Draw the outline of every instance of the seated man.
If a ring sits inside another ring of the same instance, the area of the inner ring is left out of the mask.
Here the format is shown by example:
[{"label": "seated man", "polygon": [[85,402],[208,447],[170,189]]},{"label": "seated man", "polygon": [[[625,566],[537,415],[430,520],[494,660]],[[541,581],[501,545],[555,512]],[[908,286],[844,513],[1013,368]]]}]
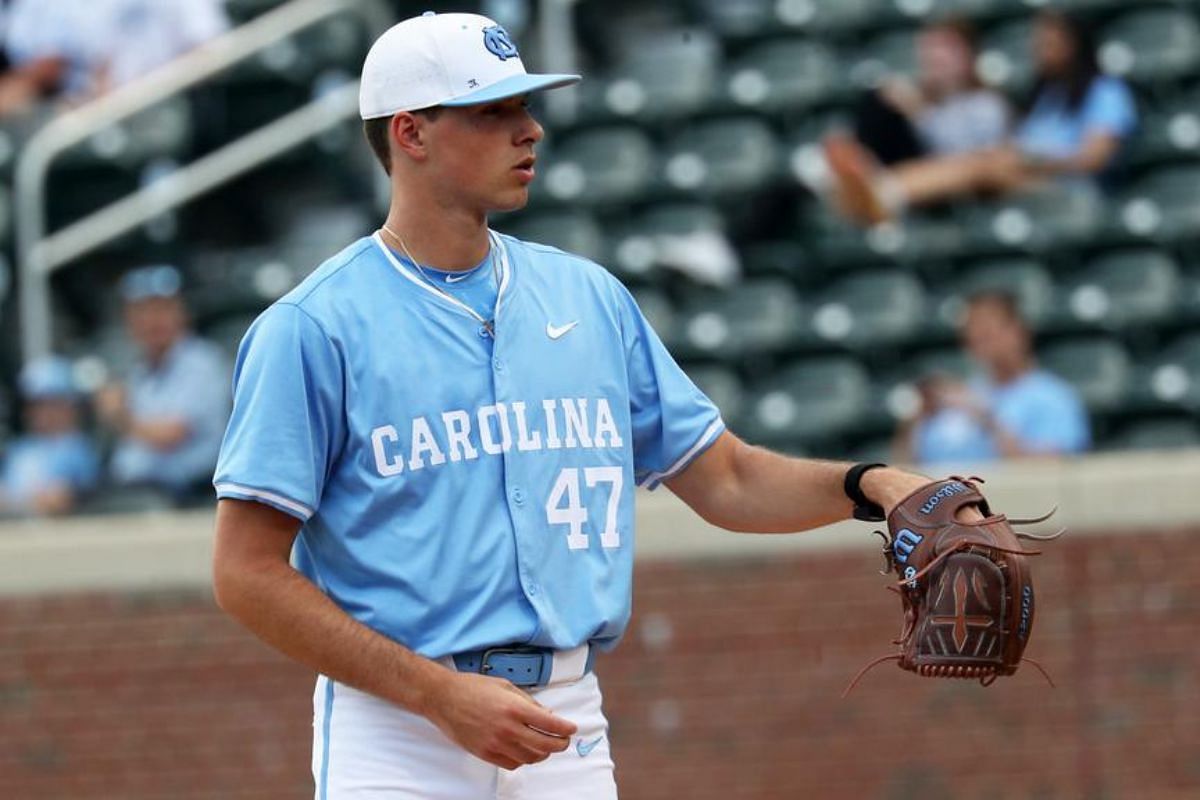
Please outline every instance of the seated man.
[{"label": "seated man", "polygon": [[983,373],[965,384],[945,376],[927,377],[921,386],[922,407],[918,415],[901,427],[897,437],[897,458],[922,465],[972,463],[1012,457],[1077,453],[1088,448],[1090,437],[1086,409],[1073,387],[1057,376],[1037,367],[1031,344],[1031,336],[1011,295],[1000,292],[984,292],[970,298],[963,326],[963,344]]},{"label": "seated man", "polygon": [[120,283],[127,329],[142,356],[125,385],[107,385],[96,394],[96,410],[99,421],[117,434],[118,441],[111,463],[112,479],[121,484],[155,485],[180,495],[205,482],[216,461],[230,403],[230,372],[218,346],[194,336],[189,329],[188,316],[180,294],[183,278],[173,266],[157,266],[138,269],[126,274]]},{"label": "seated man", "polygon": [[19,375],[19,387],[24,403],[23,413],[25,432],[10,444],[0,464],[0,513],[7,515],[55,515],[68,513],[74,508],[80,496],[93,487],[98,476],[98,458],[93,444],[81,430],[78,403],[79,397],[71,365],[65,359],[50,357],[29,362]]}]

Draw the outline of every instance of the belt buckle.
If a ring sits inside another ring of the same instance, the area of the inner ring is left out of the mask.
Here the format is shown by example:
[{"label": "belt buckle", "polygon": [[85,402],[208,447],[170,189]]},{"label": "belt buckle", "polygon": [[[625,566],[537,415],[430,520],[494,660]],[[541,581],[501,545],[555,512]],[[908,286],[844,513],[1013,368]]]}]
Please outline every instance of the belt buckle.
[{"label": "belt buckle", "polygon": [[536,675],[528,682],[521,682],[518,677],[501,676],[519,686],[533,686],[544,685],[549,679],[549,670],[547,661],[552,662],[553,657],[551,652],[543,648],[529,647],[505,647],[501,646],[485,649],[480,659],[479,672],[486,675],[493,673],[495,668],[489,661],[494,656],[527,656],[540,658],[541,664]]}]

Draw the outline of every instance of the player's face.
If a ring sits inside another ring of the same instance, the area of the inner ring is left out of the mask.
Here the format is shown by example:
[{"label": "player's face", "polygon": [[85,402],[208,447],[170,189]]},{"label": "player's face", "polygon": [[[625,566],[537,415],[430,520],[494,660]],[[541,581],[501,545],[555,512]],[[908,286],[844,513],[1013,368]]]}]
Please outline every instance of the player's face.
[{"label": "player's face", "polygon": [[440,186],[458,195],[461,202],[486,212],[512,210],[524,206],[528,199],[528,187],[535,177],[534,148],[544,135],[544,130],[529,112],[527,97],[520,96],[482,105],[445,109],[430,126],[429,149],[429,164]]}]

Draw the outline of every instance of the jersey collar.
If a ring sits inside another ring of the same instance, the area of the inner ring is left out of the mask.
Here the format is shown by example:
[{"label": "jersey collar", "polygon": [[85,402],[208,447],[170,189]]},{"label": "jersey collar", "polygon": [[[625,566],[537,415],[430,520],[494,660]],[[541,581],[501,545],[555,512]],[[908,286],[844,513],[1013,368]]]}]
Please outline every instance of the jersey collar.
[{"label": "jersey collar", "polygon": [[[475,315],[468,306],[453,296],[440,292],[419,276],[391,251],[383,241],[380,232],[376,231],[371,237],[377,247],[396,271],[403,277],[439,301],[443,305],[447,306],[475,320]],[[493,252],[498,264],[499,280],[494,315],[498,319],[511,274],[511,267],[507,248],[500,236],[494,231],[489,229],[488,233]]]}]

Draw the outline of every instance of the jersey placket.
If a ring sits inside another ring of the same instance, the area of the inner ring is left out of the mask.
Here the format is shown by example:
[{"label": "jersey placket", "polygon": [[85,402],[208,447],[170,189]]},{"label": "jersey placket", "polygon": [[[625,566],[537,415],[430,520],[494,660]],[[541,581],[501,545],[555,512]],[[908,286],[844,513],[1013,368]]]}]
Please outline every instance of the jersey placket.
[{"label": "jersey placket", "polygon": [[[518,577],[525,597],[535,610],[539,619],[543,617],[541,610],[543,588],[539,582],[534,561],[531,557],[537,550],[537,542],[528,540],[529,536],[540,530],[534,515],[538,513],[539,505],[531,490],[529,472],[521,467],[523,460],[517,448],[514,431],[502,431],[502,439],[506,444],[502,454],[504,489],[513,532],[518,564]],[[509,289],[499,299],[495,312],[496,335],[492,343],[493,402],[507,410],[515,400],[519,400],[529,394],[521,392],[520,377],[513,369],[513,362],[509,354],[521,337],[521,332],[515,328],[521,324],[521,316],[513,311],[512,304],[520,302],[514,287],[515,277],[512,266],[504,252],[508,273]]]}]

